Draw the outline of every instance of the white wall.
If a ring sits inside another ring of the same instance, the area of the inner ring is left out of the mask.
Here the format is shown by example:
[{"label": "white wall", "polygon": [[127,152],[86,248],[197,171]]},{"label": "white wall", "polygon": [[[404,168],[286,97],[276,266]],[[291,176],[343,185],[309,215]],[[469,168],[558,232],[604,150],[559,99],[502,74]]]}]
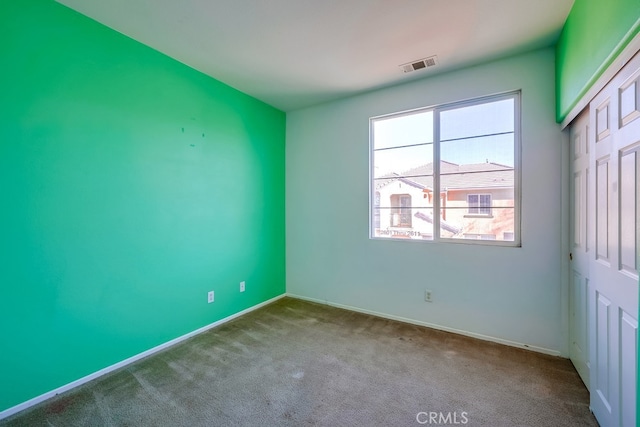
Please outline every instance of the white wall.
[{"label": "white wall", "polygon": [[[510,58],[288,113],[286,150],[287,260],[287,290],[290,294],[429,324],[533,347],[539,350],[566,354],[566,324],[563,253],[566,202],[563,198],[563,135],[555,121],[554,78],[554,51],[550,48]],[[522,248],[480,246],[446,243],[370,240],[368,236],[369,164],[369,118],[378,115],[507,91],[522,89]],[[424,302],[424,289],[433,290],[433,303]]]}]

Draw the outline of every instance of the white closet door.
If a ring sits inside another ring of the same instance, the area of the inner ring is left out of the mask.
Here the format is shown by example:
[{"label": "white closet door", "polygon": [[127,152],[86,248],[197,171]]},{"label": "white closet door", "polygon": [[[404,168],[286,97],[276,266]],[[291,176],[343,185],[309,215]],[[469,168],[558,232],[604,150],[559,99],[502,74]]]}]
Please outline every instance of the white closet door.
[{"label": "white closet door", "polygon": [[569,303],[569,339],[569,352],[570,358],[584,383],[589,389],[589,374],[590,368],[588,338],[588,321],[589,315],[588,306],[589,260],[590,245],[593,243],[589,240],[588,225],[590,219],[588,205],[590,196],[589,178],[590,174],[589,165],[589,112],[586,110],[573,121],[570,131],[571,180],[570,184],[571,198],[571,219],[572,225],[570,231],[571,252],[570,256],[571,260]]},{"label": "white closet door", "polygon": [[594,216],[593,233],[594,240],[589,263],[589,331],[591,372],[590,377],[591,407],[601,426],[636,426],[636,387],[638,320],[638,275],[637,254],[638,186],[640,159],[640,53],[631,60],[593,100],[590,105],[590,186],[594,194],[593,201],[589,201]]}]

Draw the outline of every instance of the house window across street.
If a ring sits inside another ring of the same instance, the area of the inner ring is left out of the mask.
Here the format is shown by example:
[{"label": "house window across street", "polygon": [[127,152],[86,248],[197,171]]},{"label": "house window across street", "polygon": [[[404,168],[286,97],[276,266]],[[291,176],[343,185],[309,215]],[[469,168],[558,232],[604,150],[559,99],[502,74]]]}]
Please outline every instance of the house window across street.
[{"label": "house window across street", "polygon": [[491,215],[491,194],[470,194],[467,196],[468,206],[468,214],[487,215]]},{"label": "house window across street", "polygon": [[511,246],[520,246],[519,220],[520,198],[520,117],[519,112],[520,92],[512,92],[504,94],[370,118],[370,238],[442,241]]}]

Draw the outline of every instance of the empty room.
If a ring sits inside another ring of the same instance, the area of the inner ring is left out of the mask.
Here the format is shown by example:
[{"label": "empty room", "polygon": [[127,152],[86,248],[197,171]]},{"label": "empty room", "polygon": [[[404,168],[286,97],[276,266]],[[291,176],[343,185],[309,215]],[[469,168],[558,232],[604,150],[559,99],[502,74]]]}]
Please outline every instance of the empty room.
[{"label": "empty room", "polygon": [[0,262],[0,426],[372,426],[466,425],[477,426],[637,426],[640,204],[640,6],[639,0],[299,0],[183,0],[22,0],[0,5]]}]

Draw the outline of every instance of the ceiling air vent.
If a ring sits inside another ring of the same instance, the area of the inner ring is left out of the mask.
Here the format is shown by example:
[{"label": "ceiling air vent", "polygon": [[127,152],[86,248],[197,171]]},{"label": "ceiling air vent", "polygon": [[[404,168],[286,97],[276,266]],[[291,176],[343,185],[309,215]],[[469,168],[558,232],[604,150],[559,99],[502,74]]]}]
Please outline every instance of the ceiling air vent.
[{"label": "ceiling air vent", "polygon": [[411,72],[432,67],[437,65],[437,56],[432,56],[430,57],[414,61],[399,66],[405,74]]}]

